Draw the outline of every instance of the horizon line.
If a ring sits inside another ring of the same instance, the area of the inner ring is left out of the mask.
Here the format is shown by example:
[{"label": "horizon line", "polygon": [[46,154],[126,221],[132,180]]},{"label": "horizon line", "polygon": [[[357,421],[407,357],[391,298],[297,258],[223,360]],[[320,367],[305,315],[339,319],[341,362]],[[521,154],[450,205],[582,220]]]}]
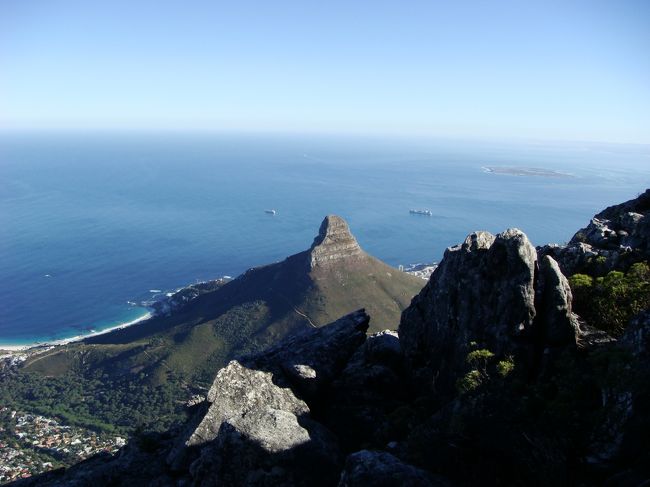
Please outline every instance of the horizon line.
[{"label": "horizon line", "polygon": [[154,127],[150,128],[142,127],[69,127],[12,127],[0,126],[0,134],[66,134],[71,135],[77,133],[110,134],[147,134],[151,135],[175,133],[180,135],[203,134],[249,136],[308,136],[356,138],[389,138],[399,140],[409,139],[414,140],[477,141],[499,143],[507,142],[561,144],[596,144],[626,146],[638,146],[650,149],[650,142],[606,140],[579,138],[538,137],[518,135],[480,135],[432,133],[421,131],[415,131],[411,133],[378,130],[374,131],[362,131],[312,130],[306,129],[300,130],[284,129],[249,129],[214,127]]}]

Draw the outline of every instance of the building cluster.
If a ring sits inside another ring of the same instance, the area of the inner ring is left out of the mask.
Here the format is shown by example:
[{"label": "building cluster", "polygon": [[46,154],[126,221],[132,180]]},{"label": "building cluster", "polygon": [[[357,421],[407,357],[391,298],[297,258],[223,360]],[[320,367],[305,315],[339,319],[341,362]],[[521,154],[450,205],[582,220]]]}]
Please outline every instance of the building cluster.
[{"label": "building cluster", "polygon": [[439,265],[436,263],[432,263],[430,264],[414,264],[405,268],[403,266],[399,266],[401,270],[407,273],[428,281],[433,273]]},{"label": "building cluster", "polygon": [[61,425],[57,420],[38,415],[28,414],[5,407],[0,407],[0,484],[21,478],[26,478],[53,468],[78,462],[101,452],[114,453],[126,443],[125,438],[97,434],[85,429]]},{"label": "building cluster", "polygon": [[20,353],[12,352],[4,353],[0,352],[0,371],[7,370],[11,368],[15,368],[27,359],[29,355],[28,353]]}]

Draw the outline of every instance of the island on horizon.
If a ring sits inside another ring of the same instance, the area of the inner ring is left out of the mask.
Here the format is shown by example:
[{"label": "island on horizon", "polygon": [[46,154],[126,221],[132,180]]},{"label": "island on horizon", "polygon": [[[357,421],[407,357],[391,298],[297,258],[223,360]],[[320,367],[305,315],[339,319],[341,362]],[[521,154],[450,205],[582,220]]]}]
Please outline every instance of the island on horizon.
[{"label": "island on horizon", "polygon": [[550,169],[529,167],[505,166],[485,166],[481,168],[487,173],[511,175],[516,176],[527,176],[551,178],[572,178],[576,176],[565,172]]}]

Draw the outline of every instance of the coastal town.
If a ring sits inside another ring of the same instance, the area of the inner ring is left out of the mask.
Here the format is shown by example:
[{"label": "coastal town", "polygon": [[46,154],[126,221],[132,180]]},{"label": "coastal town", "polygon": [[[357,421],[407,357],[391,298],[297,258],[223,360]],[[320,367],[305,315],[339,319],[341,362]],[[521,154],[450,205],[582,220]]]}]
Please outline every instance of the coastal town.
[{"label": "coastal town", "polygon": [[[0,403],[0,484],[34,475],[50,470],[71,465],[102,452],[114,453],[126,444],[125,437],[97,433],[88,429],[66,425],[56,419],[9,407]],[[0,375],[12,373],[34,350],[10,351],[0,354]]]},{"label": "coastal town", "polygon": [[125,438],[98,434],[86,429],[64,425],[54,419],[27,413],[0,406],[0,467],[0,484],[21,478],[26,478],[39,473],[75,463],[102,452],[114,453],[126,444]]}]

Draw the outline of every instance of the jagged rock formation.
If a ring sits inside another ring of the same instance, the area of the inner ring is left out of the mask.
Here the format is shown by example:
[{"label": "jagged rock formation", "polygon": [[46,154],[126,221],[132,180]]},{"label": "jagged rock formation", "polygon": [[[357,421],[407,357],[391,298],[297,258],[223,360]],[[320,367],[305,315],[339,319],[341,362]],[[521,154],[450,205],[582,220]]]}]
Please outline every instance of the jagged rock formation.
[{"label": "jagged rock formation", "polygon": [[400,341],[413,371],[423,381],[442,391],[451,391],[457,378],[466,367],[466,356],[475,344],[503,357],[511,355],[532,366],[541,361],[541,354],[549,347],[576,345],[577,324],[571,312],[571,293],[567,282],[554,260],[546,256],[539,271],[535,248],[521,231],[513,229],[495,236],[487,232],[480,232],[469,235],[463,244],[446,250],[443,260],[429,282],[403,314],[399,330]]},{"label": "jagged rock formation", "polygon": [[634,249],[647,254],[650,250],[650,222],[647,218],[650,208],[650,188],[636,198],[620,204],[611,206],[602,211],[595,216],[587,227],[578,231],[570,243],[583,242],[598,248],[615,250],[622,248]]},{"label": "jagged rock formation", "polygon": [[578,231],[566,246],[548,245],[541,248],[539,253],[551,255],[559,263],[564,275],[570,275],[579,272],[595,271],[596,273],[603,274],[611,270],[627,270],[633,263],[650,259],[650,188],[636,198],[620,204],[611,206],[594,216],[588,226]]},{"label": "jagged rock formation", "polygon": [[[306,403],[295,396],[292,388],[302,396],[315,400],[344,367],[350,357],[364,340],[370,318],[361,310],[324,327],[291,337],[261,355],[233,362],[219,372],[207,396],[210,406],[198,426],[192,426],[178,453],[170,456],[170,462],[177,466],[180,462],[176,457],[182,454],[185,449],[203,445],[214,440],[225,422],[239,432],[246,431],[248,438],[256,439],[262,446],[270,443],[264,440],[265,429],[252,432],[252,428],[260,428],[255,424],[251,424],[251,417],[255,417],[253,423],[262,422],[260,415],[266,415],[273,418],[284,417],[286,424],[281,429],[287,433],[287,437],[276,437],[275,441],[285,441],[285,446],[308,442],[314,432],[298,426],[298,418],[305,423],[310,411]],[[273,436],[274,432],[272,427],[265,432]],[[269,451],[274,452],[273,447],[269,446]]]}]

